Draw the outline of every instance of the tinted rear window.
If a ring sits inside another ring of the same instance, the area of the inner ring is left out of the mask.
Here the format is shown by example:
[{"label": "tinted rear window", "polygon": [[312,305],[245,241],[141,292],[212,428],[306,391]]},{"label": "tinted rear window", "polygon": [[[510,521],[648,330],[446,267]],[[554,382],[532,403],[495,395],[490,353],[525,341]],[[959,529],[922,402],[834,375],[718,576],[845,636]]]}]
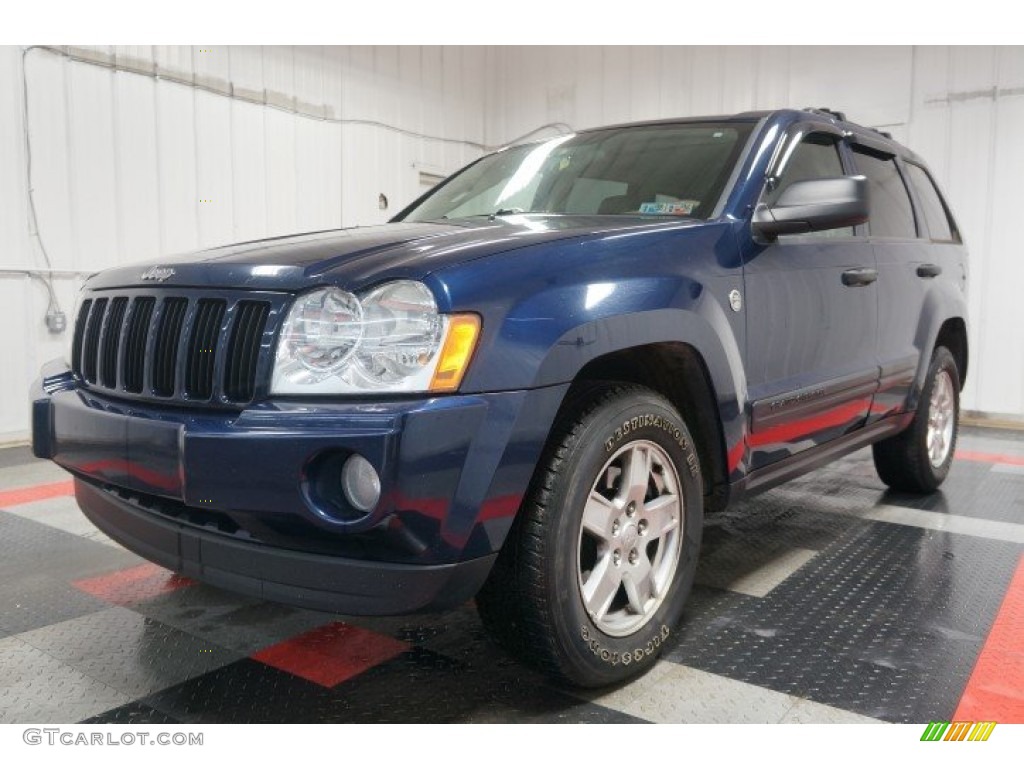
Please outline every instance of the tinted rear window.
[{"label": "tinted rear window", "polygon": [[931,240],[952,241],[956,240],[946,209],[934,183],[926,171],[922,168],[913,164],[907,164],[909,178],[916,192],[921,205],[923,217],[927,226]]}]

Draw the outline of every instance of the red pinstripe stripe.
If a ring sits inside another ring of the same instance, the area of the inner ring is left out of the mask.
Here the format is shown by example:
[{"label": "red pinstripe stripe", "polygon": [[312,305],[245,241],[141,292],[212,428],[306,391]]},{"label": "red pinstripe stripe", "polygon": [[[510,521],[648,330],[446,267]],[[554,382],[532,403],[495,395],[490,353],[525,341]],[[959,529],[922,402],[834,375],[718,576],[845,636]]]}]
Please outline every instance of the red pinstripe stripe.
[{"label": "red pinstripe stripe", "polygon": [[0,508],[8,507],[56,497],[73,495],[73,481],[69,480],[14,489],[0,492]]},{"label": "red pinstripe stripe", "polygon": [[999,723],[1024,723],[1024,557],[1022,555],[988,635],[952,720],[957,721],[995,721]]}]

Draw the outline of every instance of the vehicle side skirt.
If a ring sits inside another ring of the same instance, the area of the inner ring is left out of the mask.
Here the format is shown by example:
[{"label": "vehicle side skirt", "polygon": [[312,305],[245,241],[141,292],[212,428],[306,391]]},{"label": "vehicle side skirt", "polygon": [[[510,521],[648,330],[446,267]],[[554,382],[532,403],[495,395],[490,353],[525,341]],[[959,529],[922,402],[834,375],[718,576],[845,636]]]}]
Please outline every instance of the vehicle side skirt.
[{"label": "vehicle side skirt", "polygon": [[909,425],[914,416],[913,412],[892,415],[861,429],[812,449],[807,450],[752,472],[731,486],[730,503],[765,491],[822,466],[863,447],[901,432]]}]

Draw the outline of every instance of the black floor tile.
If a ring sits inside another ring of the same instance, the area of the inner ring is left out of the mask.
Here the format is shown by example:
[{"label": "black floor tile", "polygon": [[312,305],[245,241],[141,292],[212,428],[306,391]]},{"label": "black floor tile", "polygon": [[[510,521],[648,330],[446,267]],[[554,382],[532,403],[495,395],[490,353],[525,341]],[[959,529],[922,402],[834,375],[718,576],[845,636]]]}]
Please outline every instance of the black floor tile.
[{"label": "black floor tile", "polygon": [[244,659],[145,697],[142,702],[184,723],[212,722],[217,723],[315,723],[347,722],[337,711],[335,694],[331,690],[249,659]]},{"label": "black floor tile", "polygon": [[882,523],[861,522],[765,598],[698,596],[666,657],[679,663],[873,717],[898,722],[917,722],[947,718],[952,714],[1021,552],[1019,545]]},{"label": "black floor tile", "polygon": [[168,715],[140,702],[136,701],[107,711],[82,721],[83,724],[107,724],[130,725],[153,724],[165,725],[174,724],[179,722]]}]

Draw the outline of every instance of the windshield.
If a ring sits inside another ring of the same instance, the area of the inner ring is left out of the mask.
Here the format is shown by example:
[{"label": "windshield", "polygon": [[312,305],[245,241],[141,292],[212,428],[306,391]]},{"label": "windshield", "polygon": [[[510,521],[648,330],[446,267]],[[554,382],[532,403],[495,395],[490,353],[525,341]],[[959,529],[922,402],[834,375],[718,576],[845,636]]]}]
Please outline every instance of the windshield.
[{"label": "windshield", "polygon": [[484,157],[444,183],[399,219],[415,222],[525,213],[661,216],[708,218],[715,208],[753,124],[732,122],[661,125],[610,129],[558,137],[544,142],[515,146]]}]

